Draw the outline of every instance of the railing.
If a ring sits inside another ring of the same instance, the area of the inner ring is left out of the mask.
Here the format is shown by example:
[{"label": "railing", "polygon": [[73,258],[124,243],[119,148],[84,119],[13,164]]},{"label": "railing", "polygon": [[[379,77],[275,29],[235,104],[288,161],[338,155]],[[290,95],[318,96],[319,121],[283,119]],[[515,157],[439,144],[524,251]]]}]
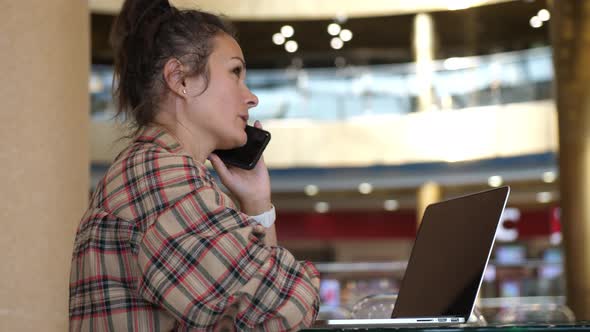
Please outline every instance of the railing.
[{"label": "railing", "polygon": [[[403,64],[336,68],[268,70],[248,70],[247,84],[260,99],[260,105],[252,111],[253,118],[262,119],[307,119],[319,121],[335,121],[368,116],[404,114],[417,111],[419,91],[424,89],[417,78],[415,63]],[[545,47],[520,51],[481,56],[454,58],[436,61],[432,65],[432,109],[454,109],[551,99],[553,73],[551,49]],[[90,82],[93,115],[111,117],[114,109],[111,96],[112,66],[93,66]]]}]

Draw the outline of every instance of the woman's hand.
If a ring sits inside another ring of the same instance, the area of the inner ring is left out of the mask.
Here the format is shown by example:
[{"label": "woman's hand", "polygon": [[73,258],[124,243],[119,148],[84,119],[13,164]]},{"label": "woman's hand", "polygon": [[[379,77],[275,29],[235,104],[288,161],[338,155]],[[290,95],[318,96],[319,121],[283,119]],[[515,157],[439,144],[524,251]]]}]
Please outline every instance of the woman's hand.
[{"label": "woman's hand", "polygon": [[[222,183],[235,195],[239,202],[243,212],[252,216],[260,214],[271,209],[270,190],[270,183],[269,174],[262,156],[255,166],[252,170],[247,170],[232,166],[228,166],[215,154],[211,154],[209,159],[220,178]],[[255,121],[254,127],[262,129],[262,126],[259,121]]]}]

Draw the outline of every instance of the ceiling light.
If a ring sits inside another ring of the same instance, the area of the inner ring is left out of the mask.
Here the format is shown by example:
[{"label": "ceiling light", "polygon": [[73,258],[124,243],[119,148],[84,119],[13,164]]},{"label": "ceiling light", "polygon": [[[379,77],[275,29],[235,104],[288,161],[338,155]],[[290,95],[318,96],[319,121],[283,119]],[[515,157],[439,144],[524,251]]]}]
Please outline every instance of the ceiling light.
[{"label": "ceiling light", "polygon": [[330,25],[329,23],[327,30],[329,34],[333,36],[337,36],[340,32],[341,31],[341,27],[339,24],[335,23],[331,23]]},{"label": "ceiling light", "polygon": [[546,171],[548,172],[544,172],[542,176],[543,182],[547,183],[551,183],[555,181],[557,177],[556,173],[552,171]]},{"label": "ceiling light", "polygon": [[296,41],[290,40],[285,43],[285,48],[287,52],[292,53],[296,52],[298,48],[298,45]]},{"label": "ceiling light", "polygon": [[530,19],[530,23],[531,27],[536,28],[538,28],[542,26],[543,25],[543,21],[537,16],[534,16]]},{"label": "ceiling light", "polygon": [[314,210],[319,213],[325,213],[329,211],[330,207],[329,208],[329,203],[325,202],[317,202],[314,207]]},{"label": "ceiling light", "polygon": [[304,191],[307,196],[314,196],[318,194],[319,193],[319,189],[318,186],[311,184],[310,185],[306,185],[304,188]]},{"label": "ceiling light", "polygon": [[488,182],[489,186],[494,187],[498,187],[502,185],[503,181],[502,177],[497,175],[496,175],[488,178]]},{"label": "ceiling light", "polygon": [[351,40],[353,35],[351,31],[347,29],[344,29],[340,31],[339,37],[345,42],[347,42]]},{"label": "ceiling light", "polygon": [[293,36],[294,35],[294,31],[293,27],[289,25],[284,25],[286,26],[281,27],[280,31],[283,36],[287,38],[289,38]]},{"label": "ceiling light", "polygon": [[343,47],[344,43],[339,37],[335,37],[331,39],[330,44],[333,49],[340,49]]},{"label": "ceiling light", "polygon": [[273,43],[277,45],[282,45],[285,41],[285,37],[280,33],[275,33],[272,37]]},{"label": "ceiling light", "polygon": [[549,192],[540,192],[536,194],[536,200],[540,203],[547,203],[551,201],[552,199],[552,194]]},{"label": "ceiling light", "polygon": [[398,201],[393,199],[389,199],[391,200],[385,200],[383,205],[385,210],[389,211],[393,211],[398,209],[399,205]]},{"label": "ceiling light", "polygon": [[550,12],[546,9],[540,9],[537,15],[541,21],[548,21],[551,17]]},{"label": "ceiling light", "polygon": [[373,190],[373,188],[371,184],[369,183],[361,183],[360,185],[359,183],[358,189],[361,194],[370,194]]}]

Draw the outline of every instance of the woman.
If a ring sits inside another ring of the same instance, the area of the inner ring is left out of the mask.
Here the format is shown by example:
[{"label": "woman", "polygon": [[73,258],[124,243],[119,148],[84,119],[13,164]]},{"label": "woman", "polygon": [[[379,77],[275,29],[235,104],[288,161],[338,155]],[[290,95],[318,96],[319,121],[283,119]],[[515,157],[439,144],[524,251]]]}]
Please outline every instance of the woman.
[{"label": "woman", "polygon": [[[134,142],[117,157],[97,188],[77,232],[70,279],[70,330],[124,331],[253,330],[279,331],[299,329],[313,324],[319,306],[319,275],[311,263],[300,263],[285,249],[277,246],[268,172],[262,158],[252,171],[228,167],[211,151],[238,147],[246,142],[245,128],[249,109],[257,105],[258,100],[245,85],[245,59],[229,27],[218,16],[194,10],[176,10],[167,1],[126,0],[113,30],[115,53],[116,98],[120,112],[133,120],[137,130]],[[203,163],[210,159],[222,182],[233,194],[240,208],[220,189]]]}]

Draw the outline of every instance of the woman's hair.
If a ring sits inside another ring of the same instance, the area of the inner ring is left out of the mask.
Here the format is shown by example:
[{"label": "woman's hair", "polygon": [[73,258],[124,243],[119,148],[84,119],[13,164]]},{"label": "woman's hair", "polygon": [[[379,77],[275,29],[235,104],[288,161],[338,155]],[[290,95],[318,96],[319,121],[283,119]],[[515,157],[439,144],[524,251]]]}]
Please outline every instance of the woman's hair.
[{"label": "woman's hair", "polygon": [[163,69],[167,61],[172,58],[180,60],[188,69],[184,76],[203,75],[206,81],[206,89],[209,77],[207,63],[213,48],[212,40],[218,34],[222,32],[235,38],[235,33],[230,24],[215,15],[197,10],[180,10],[171,6],[167,0],[126,0],[119,15],[116,19],[110,37],[114,52],[114,63],[113,96],[117,106],[117,115],[125,115],[136,134],[145,126],[153,123],[161,97],[164,95],[167,86],[163,76]]}]

